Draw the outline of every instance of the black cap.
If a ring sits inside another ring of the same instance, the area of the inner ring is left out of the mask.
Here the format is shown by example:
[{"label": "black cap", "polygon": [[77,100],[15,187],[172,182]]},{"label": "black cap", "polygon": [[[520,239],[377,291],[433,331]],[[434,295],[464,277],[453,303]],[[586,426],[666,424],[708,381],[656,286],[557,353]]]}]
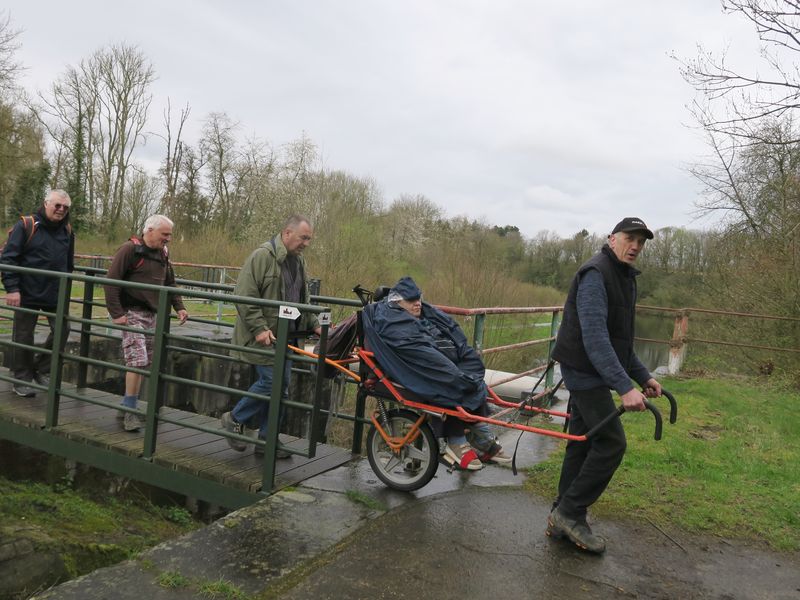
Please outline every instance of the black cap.
[{"label": "black cap", "polygon": [[634,217],[626,217],[619,222],[614,228],[611,233],[614,234],[618,232],[627,232],[642,231],[647,239],[653,239],[654,235],[653,233],[640,218]]}]

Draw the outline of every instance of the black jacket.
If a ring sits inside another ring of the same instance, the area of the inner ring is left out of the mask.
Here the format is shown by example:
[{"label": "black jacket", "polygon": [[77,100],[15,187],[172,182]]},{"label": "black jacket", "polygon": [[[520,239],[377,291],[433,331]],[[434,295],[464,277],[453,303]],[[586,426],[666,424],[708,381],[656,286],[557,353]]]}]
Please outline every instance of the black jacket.
[{"label": "black jacket", "polygon": [[604,245],[602,249],[580,267],[572,282],[564,308],[563,318],[553,352],[553,358],[567,366],[585,373],[596,374],[597,372],[586,353],[577,308],[577,290],[581,275],[590,269],[597,269],[603,276],[608,302],[607,328],[612,347],[620,363],[627,373],[631,371],[633,353],[636,291],[635,276],[640,272],[618,259],[608,245]]},{"label": "black jacket", "polygon": [[[18,221],[11,230],[9,237],[0,257],[0,264],[5,264],[54,271],[72,272],[74,265],[74,234],[68,224],[68,216],[60,222],[51,222],[45,216],[43,208],[34,215],[35,226],[33,235],[29,239],[22,220]],[[3,271],[2,282],[7,292],[21,292],[21,305],[25,307],[56,307],[58,299],[59,278]]]}]

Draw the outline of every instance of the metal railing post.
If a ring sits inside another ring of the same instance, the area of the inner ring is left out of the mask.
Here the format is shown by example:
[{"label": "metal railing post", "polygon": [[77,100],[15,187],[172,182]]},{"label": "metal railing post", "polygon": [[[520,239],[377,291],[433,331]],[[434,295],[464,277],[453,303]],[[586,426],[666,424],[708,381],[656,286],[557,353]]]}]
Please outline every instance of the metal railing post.
[{"label": "metal railing post", "polygon": [[153,338],[153,356],[147,383],[147,397],[148,401],[144,441],[143,458],[150,459],[155,451],[158,425],[156,417],[162,404],[164,391],[161,379],[161,375],[166,361],[166,351],[165,346],[168,342],[168,336],[170,328],[170,319],[171,305],[168,291],[161,289],[159,293],[155,332]]},{"label": "metal railing post", "polygon": [[[551,340],[548,345],[547,364],[549,364],[552,358],[552,354],[555,346],[555,338],[558,332],[560,321],[560,311],[553,311],[551,320],[550,335]],[[553,369],[548,369],[545,379],[545,388],[551,388],[554,382]]]},{"label": "metal railing post", "polygon": [[[224,300],[220,299],[217,304],[217,310],[216,321],[221,323],[223,316]],[[226,268],[222,267],[220,270],[220,274],[219,283],[224,286],[226,277]]]},{"label": "metal railing post", "polygon": [[475,320],[473,338],[473,347],[481,356],[484,344],[485,321],[486,315],[482,313],[475,315]]},{"label": "metal railing post", "polygon": [[[275,356],[273,366],[272,386],[268,411],[268,419],[265,443],[265,450],[262,481],[262,492],[271,493],[274,486],[275,464],[279,430],[285,367],[287,351],[289,320],[285,318],[278,318],[277,333],[277,338],[275,342]],[[279,307],[279,315],[284,311],[284,307]]]},{"label": "metal railing post", "polygon": [[62,276],[59,281],[58,297],[51,357],[50,374],[49,372],[50,382],[47,394],[47,403],[45,425],[48,429],[58,425],[58,412],[60,397],[59,392],[61,384],[61,377],[63,361],[62,347],[68,334],[69,325],[68,320],[71,283],[71,279]]},{"label": "metal railing post", "polygon": [[675,375],[679,373],[686,356],[687,348],[686,338],[688,333],[689,315],[689,311],[683,311],[675,316],[673,335],[670,343],[670,347],[668,365],[668,374]]},{"label": "metal railing post", "polygon": [[[89,281],[84,281],[84,288],[82,314],[82,318],[88,320],[92,320],[93,310],[94,283]],[[81,328],[79,351],[79,356],[84,357],[88,357],[90,347],[91,325],[88,323],[82,323]],[[87,387],[88,364],[80,362],[78,366],[77,379],[77,388],[83,388]]]},{"label": "metal railing post", "polygon": [[367,393],[365,389],[359,387],[356,397],[356,404],[354,414],[355,418],[353,430],[353,437],[351,450],[353,454],[361,454],[361,450],[363,437],[364,424],[361,420],[365,417]]},{"label": "metal railing post", "polygon": [[316,442],[322,438],[320,428],[319,417],[320,407],[323,391],[323,386],[325,371],[325,358],[327,351],[327,342],[330,319],[330,313],[322,313],[326,316],[320,320],[321,329],[315,379],[313,406],[310,417],[311,421],[309,445],[309,457],[315,457]]}]

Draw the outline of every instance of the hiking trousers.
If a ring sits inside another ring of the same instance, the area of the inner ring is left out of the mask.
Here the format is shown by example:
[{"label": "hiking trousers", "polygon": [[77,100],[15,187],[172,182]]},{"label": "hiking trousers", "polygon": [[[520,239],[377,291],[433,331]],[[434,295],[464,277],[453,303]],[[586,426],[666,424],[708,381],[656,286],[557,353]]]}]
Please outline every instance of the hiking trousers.
[{"label": "hiking trousers", "polygon": [[[38,376],[50,376],[51,357],[50,353],[37,352],[31,349],[14,348],[11,369],[14,377],[26,381],[31,381]],[[33,346],[36,325],[38,320],[38,313],[29,313],[15,312],[13,319],[12,340],[17,343]],[[52,350],[56,318],[48,315],[49,334],[44,343],[41,347],[47,350]],[[63,352],[70,332],[67,328],[62,338],[61,351]],[[39,309],[48,312],[56,312],[56,307],[46,307]]]},{"label": "hiking trousers", "polygon": [[[579,520],[585,518],[587,510],[601,495],[608,485],[621,462],[626,449],[626,439],[621,421],[618,417],[606,425],[592,438],[584,442],[568,441],[562,466],[556,503],[561,513],[568,517]],[[570,391],[570,407],[569,434],[583,435],[608,415],[617,410],[608,387],[599,387],[588,390]]]}]

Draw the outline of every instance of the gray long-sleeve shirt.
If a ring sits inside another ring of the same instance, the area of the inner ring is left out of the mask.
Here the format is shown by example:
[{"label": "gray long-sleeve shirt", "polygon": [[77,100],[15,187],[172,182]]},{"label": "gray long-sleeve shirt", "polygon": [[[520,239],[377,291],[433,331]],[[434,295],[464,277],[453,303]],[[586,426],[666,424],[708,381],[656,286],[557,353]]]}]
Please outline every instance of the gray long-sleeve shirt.
[{"label": "gray long-sleeve shirt", "polygon": [[561,371],[566,387],[571,390],[584,390],[602,386],[607,386],[622,395],[633,389],[632,378],[643,387],[651,376],[648,370],[635,355],[632,356],[630,374],[626,373],[613,349],[607,327],[608,299],[602,275],[597,269],[589,269],[582,277],[578,285],[576,303],[584,347],[592,364],[601,377],[573,369],[561,364]]}]

